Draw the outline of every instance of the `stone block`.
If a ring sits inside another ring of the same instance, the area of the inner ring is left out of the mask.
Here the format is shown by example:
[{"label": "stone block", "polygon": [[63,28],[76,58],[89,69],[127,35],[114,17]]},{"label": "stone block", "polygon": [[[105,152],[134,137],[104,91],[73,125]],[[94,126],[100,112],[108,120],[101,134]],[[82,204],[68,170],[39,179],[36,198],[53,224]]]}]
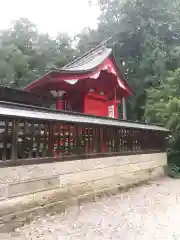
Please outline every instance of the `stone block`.
[{"label": "stone block", "polygon": [[151,159],[158,162],[159,164],[159,166],[163,166],[167,165],[167,154],[165,153],[154,153],[156,154],[152,154],[152,158]]},{"label": "stone block", "polygon": [[10,199],[6,199],[2,201],[0,201],[0,217],[4,217],[3,216],[11,213],[16,212],[30,208],[32,208],[36,206],[36,203],[34,201],[33,194],[29,194],[31,195],[26,195],[18,197],[15,197]]},{"label": "stone block", "polygon": [[115,176],[111,177],[106,178],[93,181],[91,184],[94,190],[94,191],[98,191],[108,188],[115,187],[116,183],[116,181]]},{"label": "stone block", "polygon": [[118,174],[115,178],[116,185],[118,185],[120,187],[125,187],[132,184],[136,184],[143,181],[147,181],[150,180],[150,174],[149,169],[145,169],[147,170],[138,171],[125,174],[119,175]]},{"label": "stone block", "polygon": [[36,203],[36,205],[41,206],[52,203],[60,201],[63,201],[64,199],[68,199],[70,196],[68,188],[56,188],[58,189],[47,190],[49,191],[38,192],[34,193],[34,199],[33,199]]},{"label": "stone block", "polygon": [[31,181],[24,181],[19,183],[9,184],[8,193],[8,197],[13,197],[22,195],[29,194],[41,191],[43,191],[51,189],[58,188],[60,185],[59,178],[58,176],[56,177],[41,179],[39,179]]},{"label": "stone block", "polygon": [[149,162],[154,161],[158,162],[159,165],[166,165],[167,163],[167,157],[166,153],[151,153],[153,154],[149,153],[151,154],[146,154],[132,155],[124,156],[120,156],[116,158],[117,165],[123,165],[135,163]]},{"label": "stone block", "polygon": [[41,164],[25,166],[21,166],[4,168],[0,168],[0,183],[4,184],[5,183],[11,183],[36,179],[46,178],[59,175],[62,174],[70,173],[80,171],[82,171],[81,162],[81,160],[75,160],[77,161],[57,162],[49,163],[45,164]]},{"label": "stone block", "polygon": [[141,171],[145,169],[151,169],[159,166],[159,164],[155,161],[148,161],[144,162],[129,164],[120,166],[116,166],[115,169],[115,175],[123,174],[128,173],[139,171]]},{"label": "stone block", "polygon": [[99,169],[93,170],[80,172],[68,174],[61,175],[60,178],[60,186],[63,187],[71,185],[74,185],[82,183],[88,182],[99,179],[110,177],[114,175],[114,167],[108,167],[103,169]]},{"label": "stone block", "polygon": [[164,168],[165,167],[161,166],[158,167],[154,169],[153,168],[150,175],[151,179],[156,178],[156,177],[165,175]]},{"label": "stone block", "polygon": [[77,197],[87,194],[93,194],[94,190],[94,186],[93,186],[92,182],[89,182],[85,183],[81,183],[76,185],[72,185],[68,187],[69,193],[69,197]]},{"label": "stone block", "polygon": [[143,154],[139,154],[141,155],[135,155],[119,156],[116,160],[116,165],[122,166],[123,165],[131,164],[132,163],[136,163],[148,161],[150,156],[149,155],[148,153],[146,157],[145,158]]},{"label": "stone block", "polygon": [[2,200],[6,198],[7,198],[8,185],[6,184],[0,184],[0,200]]},{"label": "stone block", "polygon": [[82,160],[82,170],[85,171],[89,170],[105,168],[109,167],[114,166],[117,164],[117,159],[121,158],[120,157],[120,156],[116,157],[108,157],[102,158],[88,159]]}]

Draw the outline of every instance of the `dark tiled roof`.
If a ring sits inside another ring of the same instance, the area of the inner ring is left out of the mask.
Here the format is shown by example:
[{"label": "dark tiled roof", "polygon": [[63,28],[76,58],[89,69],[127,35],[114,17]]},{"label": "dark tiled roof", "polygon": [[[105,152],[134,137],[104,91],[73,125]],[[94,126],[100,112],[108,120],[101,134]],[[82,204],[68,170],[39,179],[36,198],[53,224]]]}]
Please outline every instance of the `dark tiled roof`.
[{"label": "dark tiled roof", "polygon": [[106,59],[111,55],[112,51],[113,50],[105,47],[102,47],[94,50],[93,50],[87,54],[86,54],[72,62],[62,68],[61,70],[66,71],[74,71],[72,72],[81,71],[90,71],[92,70],[101,64]]}]

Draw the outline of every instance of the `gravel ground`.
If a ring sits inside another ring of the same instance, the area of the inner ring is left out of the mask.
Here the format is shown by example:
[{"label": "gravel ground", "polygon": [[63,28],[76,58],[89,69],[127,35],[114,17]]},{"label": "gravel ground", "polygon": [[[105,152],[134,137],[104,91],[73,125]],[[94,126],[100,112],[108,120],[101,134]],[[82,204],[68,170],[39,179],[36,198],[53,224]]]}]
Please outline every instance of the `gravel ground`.
[{"label": "gravel ground", "polygon": [[163,178],[163,179],[152,182],[148,185],[144,185],[140,187],[128,189],[130,190],[110,197],[98,198],[96,202],[83,203],[82,206],[68,208],[64,213],[44,216],[36,219],[29,224],[25,225],[11,233],[0,235],[0,239],[5,240],[38,240],[67,240],[86,239],[95,240],[118,239],[127,240],[136,239],[151,240],[180,239],[180,180],[175,180],[168,178]]}]

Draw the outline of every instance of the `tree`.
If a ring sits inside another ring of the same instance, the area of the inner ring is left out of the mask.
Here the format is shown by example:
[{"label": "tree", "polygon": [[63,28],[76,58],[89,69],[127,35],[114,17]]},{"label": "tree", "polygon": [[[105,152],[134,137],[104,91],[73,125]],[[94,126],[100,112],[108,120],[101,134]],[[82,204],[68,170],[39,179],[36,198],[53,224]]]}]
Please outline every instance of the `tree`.
[{"label": "tree", "polygon": [[[114,45],[115,49],[116,57],[119,63],[125,62],[125,66],[124,71],[128,80],[136,95],[131,98],[128,103],[128,114],[131,119],[138,120],[142,120],[144,115],[146,96],[146,89],[156,85],[163,81],[169,70],[174,71],[179,65],[179,55],[180,31],[178,28],[180,17],[178,12],[179,0],[174,0],[170,3],[166,0],[159,1],[139,0],[129,0],[125,1],[114,0],[106,2],[101,1],[101,14],[99,20],[98,28],[96,32],[88,31],[86,38],[91,43],[94,38],[98,43],[114,34],[120,32],[115,38],[116,42]],[[87,49],[89,49],[89,45],[88,43]]]},{"label": "tree", "polygon": [[1,84],[8,86],[19,88],[23,88],[29,83],[38,78],[45,73],[45,71],[51,68],[61,67],[74,58],[76,52],[72,45],[72,40],[69,36],[64,34],[60,34],[56,39],[51,39],[48,34],[39,34],[35,25],[26,19],[20,19],[13,22],[13,24],[11,28],[1,32],[0,41],[0,80]]},{"label": "tree", "polygon": [[180,90],[179,86],[180,72],[180,67],[173,72],[169,72],[169,75],[164,79],[163,83],[156,87],[157,88],[152,88],[148,90],[147,91],[147,100],[146,105],[145,118],[149,121],[158,124],[162,124],[166,127],[173,131],[176,134],[179,130],[180,124],[180,120],[178,124],[178,121],[177,121],[180,116],[179,110],[180,104]]},{"label": "tree", "polygon": [[180,147],[180,92],[179,84],[180,74],[180,67],[173,72],[170,72],[168,76],[169,77],[166,77],[161,85],[155,88],[152,88],[147,91],[147,99],[145,111],[145,119],[149,121],[150,122],[157,124],[162,124],[171,131],[171,136],[169,144],[170,152],[170,153],[179,151],[178,152],[179,155]]},{"label": "tree", "polygon": [[62,34],[59,34],[56,39],[56,47],[57,55],[55,61],[56,66],[61,67],[62,67],[66,64],[74,59],[78,54],[78,53],[74,46],[73,48],[73,43],[74,39],[69,37],[69,35],[60,33]]}]

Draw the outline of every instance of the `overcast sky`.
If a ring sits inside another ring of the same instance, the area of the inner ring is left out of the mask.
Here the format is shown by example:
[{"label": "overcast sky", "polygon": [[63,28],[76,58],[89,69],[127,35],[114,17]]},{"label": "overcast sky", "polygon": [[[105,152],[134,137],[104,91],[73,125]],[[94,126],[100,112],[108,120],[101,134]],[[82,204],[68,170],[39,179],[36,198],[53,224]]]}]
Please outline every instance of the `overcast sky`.
[{"label": "overcast sky", "polygon": [[37,25],[39,30],[44,33],[48,32],[51,36],[55,36],[59,32],[68,32],[69,34],[73,34],[81,31],[85,27],[89,26],[96,27],[97,22],[97,18],[99,14],[99,10],[97,6],[89,6],[88,0],[1,0],[0,28],[0,29],[4,29],[9,27],[12,20],[18,19],[22,17],[26,17]]}]

